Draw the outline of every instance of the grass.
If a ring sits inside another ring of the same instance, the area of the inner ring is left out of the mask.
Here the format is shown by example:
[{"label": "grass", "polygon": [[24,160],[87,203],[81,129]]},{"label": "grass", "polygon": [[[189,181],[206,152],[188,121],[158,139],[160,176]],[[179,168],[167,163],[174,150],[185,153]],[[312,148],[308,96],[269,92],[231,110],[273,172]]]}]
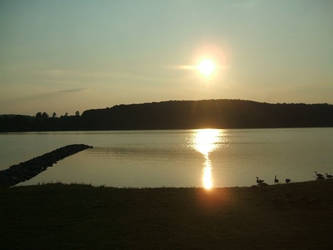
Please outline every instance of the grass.
[{"label": "grass", "polygon": [[49,184],[33,186],[17,187],[0,190],[0,241],[1,249],[199,249],[333,249],[331,236],[333,229],[333,181],[317,181],[264,187],[232,188],[222,188],[208,191],[198,188],[173,188],[123,189],[82,185]]}]

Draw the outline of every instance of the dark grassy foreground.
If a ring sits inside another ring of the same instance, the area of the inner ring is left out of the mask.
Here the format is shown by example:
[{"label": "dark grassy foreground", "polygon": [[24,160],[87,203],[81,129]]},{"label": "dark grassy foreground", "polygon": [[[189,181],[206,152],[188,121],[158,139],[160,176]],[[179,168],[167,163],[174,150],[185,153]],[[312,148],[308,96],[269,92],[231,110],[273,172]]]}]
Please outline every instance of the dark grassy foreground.
[{"label": "dark grassy foreground", "polygon": [[0,249],[198,249],[333,249],[333,181],[319,181],[271,186],[260,188],[226,188],[207,191],[195,188],[128,189],[98,188],[82,185],[70,185],[54,184],[13,188],[0,190],[0,223]]}]

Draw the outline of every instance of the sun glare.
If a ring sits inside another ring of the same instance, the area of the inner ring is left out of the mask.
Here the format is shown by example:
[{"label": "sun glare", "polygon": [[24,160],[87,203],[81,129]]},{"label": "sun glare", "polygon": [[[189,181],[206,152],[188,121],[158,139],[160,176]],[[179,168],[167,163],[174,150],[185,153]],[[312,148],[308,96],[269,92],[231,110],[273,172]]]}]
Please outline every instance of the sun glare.
[{"label": "sun glare", "polygon": [[203,75],[207,77],[211,76],[214,71],[215,71],[216,67],[215,63],[212,60],[208,59],[204,59],[198,64],[197,68],[199,72]]},{"label": "sun glare", "polygon": [[194,143],[194,148],[204,156],[205,160],[203,169],[202,180],[202,184],[203,188],[207,190],[211,190],[214,186],[212,172],[211,160],[209,158],[209,153],[213,152],[217,147],[217,143],[219,142],[221,134],[221,130],[213,129],[200,129],[199,131],[198,129],[194,135],[193,141]]},{"label": "sun glare", "polygon": [[196,131],[194,139],[194,148],[206,157],[207,157],[210,152],[214,151],[217,146],[217,142],[219,141],[219,137],[221,133],[221,131],[217,129],[201,129]]}]

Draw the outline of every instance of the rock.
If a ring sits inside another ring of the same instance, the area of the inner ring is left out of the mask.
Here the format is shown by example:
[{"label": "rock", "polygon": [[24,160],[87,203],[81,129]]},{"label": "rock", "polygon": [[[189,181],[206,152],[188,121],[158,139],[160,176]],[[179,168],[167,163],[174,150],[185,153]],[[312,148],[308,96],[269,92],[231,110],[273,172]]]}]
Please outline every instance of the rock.
[{"label": "rock", "polygon": [[49,167],[56,163],[60,160],[66,157],[84,150],[90,148],[94,147],[82,144],[73,144],[62,147],[50,152],[21,163],[12,166],[7,169],[0,171],[0,187],[9,187],[30,179],[35,176],[44,171]]}]

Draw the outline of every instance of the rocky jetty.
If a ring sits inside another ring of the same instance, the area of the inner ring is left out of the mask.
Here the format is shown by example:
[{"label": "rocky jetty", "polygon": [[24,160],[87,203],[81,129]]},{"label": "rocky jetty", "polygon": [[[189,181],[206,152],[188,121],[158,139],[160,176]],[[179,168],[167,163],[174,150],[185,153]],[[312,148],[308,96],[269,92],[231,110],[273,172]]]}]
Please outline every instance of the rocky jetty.
[{"label": "rocky jetty", "polygon": [[87,145],[81,144],[71,144],[73,145],[68,145],[57,149],[32,159],[12,166],[5,170],[0,171],[0,187],[9,187],[30,179],[35,176],[44,171],[49,167],[50,167],[58,161],[79,152],[92,147]]}]

